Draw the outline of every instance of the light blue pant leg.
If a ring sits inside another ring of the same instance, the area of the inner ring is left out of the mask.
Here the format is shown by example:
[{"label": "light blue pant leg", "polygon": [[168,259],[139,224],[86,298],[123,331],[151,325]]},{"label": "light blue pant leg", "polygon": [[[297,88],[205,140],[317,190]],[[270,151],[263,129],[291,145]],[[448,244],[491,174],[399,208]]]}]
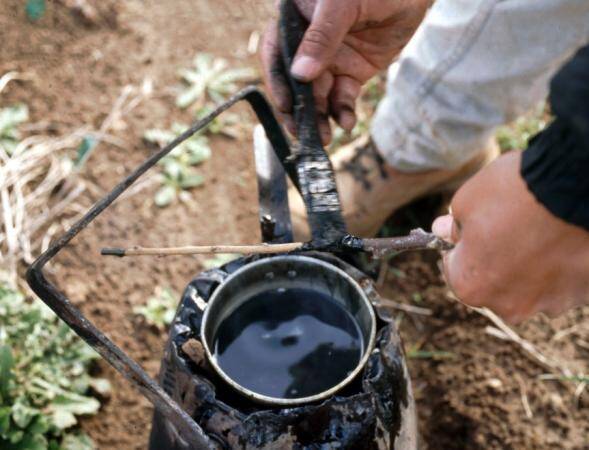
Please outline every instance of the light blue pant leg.
[{"label": "light blue pant leg", "polygon": [[569,56],[589,40],[589,0],[437,0],[413,39],[389,70],[386,96],[380,103],[372,124],[372,136],[378,148],[389,163],[400,170],[411,171],[457,167],[471,158],[487,144],[496,126],[509,122],[546,98],[550,78]]}]

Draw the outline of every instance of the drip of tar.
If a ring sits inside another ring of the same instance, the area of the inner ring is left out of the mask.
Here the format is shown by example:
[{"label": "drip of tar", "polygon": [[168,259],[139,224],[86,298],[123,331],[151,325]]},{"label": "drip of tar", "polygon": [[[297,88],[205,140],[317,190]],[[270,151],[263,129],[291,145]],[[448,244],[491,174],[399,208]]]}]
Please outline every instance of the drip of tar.
[{"label": "drip of tar", "polygon": [[359,362],[362,356],[363,340],[357,323],[350,313],[328,295],[304,288],[270,290],[256,295],[241,305],[221,323],[214,340],[214,355],[219,365],[227,375],[242,386],[256,393],[276,398],[301,398],[321,393],[343,381]]}]

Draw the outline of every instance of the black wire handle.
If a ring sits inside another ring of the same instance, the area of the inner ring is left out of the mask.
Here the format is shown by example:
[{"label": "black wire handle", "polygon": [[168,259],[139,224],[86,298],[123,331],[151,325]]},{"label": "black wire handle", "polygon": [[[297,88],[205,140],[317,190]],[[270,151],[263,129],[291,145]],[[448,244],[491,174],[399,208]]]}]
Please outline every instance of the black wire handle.
[{"label": "black wire handle", "polygon": [[183,440],[189,443],[192,448],[201,450],[217,448],[196,422],[164,390],[161,386],[146,373],[140,365],[131,358],[84,316],[80,310],[47,278],[43,269],[70,241],[80,233],[144,174],[175,148],[208,125],[219,115],[238,102],[244,100],[248,102],[265,128],[266,134],[286,172],[296,186],[297,182],[295,169],[290,161],[290,145],[274,115],[270,105],[262,93],[255,87],[247,87],[205,117],[197,122],[173,141],[140,164],[137,168],[87,211],[85,215],[33,262],[27,271],[26,278],[30,287],[60,318],[119,372],[133,384],[177,429]]},{"label": "black wire handle", "polygon": [[319,130],[313,92],[312,84],[299,82],[291,76],[290,70],[293,60],[307,27],[307,23],[292,0],[282,0],[279,25],[284,75],[289,83],[293,100],[293,108],[299,143],[292,151],[295,155],[300,191],[306,206],[313,244],[317,246],[329,245],[347,234],[346,228],[341,211],[340,202],[333,169],[329,158],[323,147]]}]

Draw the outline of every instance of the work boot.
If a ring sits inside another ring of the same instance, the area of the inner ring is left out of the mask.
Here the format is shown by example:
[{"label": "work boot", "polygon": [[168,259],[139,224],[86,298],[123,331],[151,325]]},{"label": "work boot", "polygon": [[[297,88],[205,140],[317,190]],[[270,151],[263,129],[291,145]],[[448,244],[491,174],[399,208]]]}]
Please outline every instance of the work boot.
[{"label": "work boot", "polygon": [[[435,193],[455,191],[469,178],[485,165],[493,160],[499,153],[499,149],[494,139],[476,156],[459,168],[452,170],[430,170],[425,172],[407,173],[399,171],[387,163],[377,150],[371,139],[363,137],[340,149],[331,158],[335,173],[344,219],[350,233],[362,237],[373,237],[393,212],[403,206],[423,196]],[[305,241],[310,238],[306,210],[301,195],[292,187],[289,191],[289,203],[294,234],[297,240]]]}]

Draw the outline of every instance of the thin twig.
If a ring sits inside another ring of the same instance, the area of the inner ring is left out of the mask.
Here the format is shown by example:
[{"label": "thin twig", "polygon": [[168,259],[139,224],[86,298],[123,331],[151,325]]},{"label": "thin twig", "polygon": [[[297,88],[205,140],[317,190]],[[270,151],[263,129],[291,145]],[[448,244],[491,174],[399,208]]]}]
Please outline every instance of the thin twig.
[{"label": "thin twig", "polygon": [[[309,244],[299,242],[295,243],[272,245],[264,244],[242,245],[215,245],[172,247],[157,247],[153,248],[136,246],[127,249],[123,248],[106,248],[102,250],[101,254],[120,257],[149,255],[158,256],[208,254],[273,254],[289,252],[300,250],[321,250],[325,248],[315,248]],[[414,230],[409,235],[391,238],[369,239],[362,239],[347,235],[341,242],[334,243],[334,249],[342,251],[364,251],[372,253],[376,257],[381,257],[409,250],[448,249],[449,244],[433,235],[420,230]]]},{"label": "thin twig", "polygon": [[583,381],[582,382],[578,384],[574,394],[575,398],[575,404],[577,409],[579,409],[580,405],[580,399],[587,386],[587,382]]},{"label": "thin twig", "polygon": [[381,298],[382,305],[413,314],[425,316],[431,316],[433,313],[433,311],[427,308],[419,307],[411,305],[398,302],[385,298]]},{"label": "thin twig", "polygon": [[376,285],[378,288],[382,288],[386,282],[388,277],[389,266],[389,262],[387,258],[382,258],[384,259],[380,261],[379,271],[378,276],[376,281]]},{"label": "thin twig", "polygon": [[524,381],[520,374],[516,372],[515,376],[520,388],[520,393],[522,405],[527,418],[532,420],[533,416],[533,413],[530,406],[529,401],[527,394],[527,389]]},{"label": "thin twig", "polygon": [[184,255],[207,254],[274,254],[291,252],[302,249],[304,245],[303,243],[289,243],[287,244],[266,244],[244,245],[217,245],[195,246],[156,248],[132,247],[128,249],[118,248],[103,248],[100,254],[105,255],[122,257],[131,256],[161,256]]},{"label": "thin twig", "polygon": [[549,370],[559,372],[566,377],[572,376],[572,371],[561,362],[548,357],[542,353],[530,342],[522,338],[512,329],[498,316],[493,312],[486,308],[471,308],[490,320],[497,328],[487,327],[485,331],[489,334],[502,339],[512,341],[522,348],[529,357],[533,360]]},{"label": "thin twig", "polygon": [[411,231],[409,235],[400,237],[363,239],[364,250],[373,254],[374,257],[381,258],[388,255],[405,251],[422,249],[427,250],[435,250],[442,251],[451,249],[453,245],[439,238],[433,234],[425,232],[423,229],[419,228]]},{"label": "thin twig", "polygon": [[0,78],[0,93],[4,90],[10,81],[22,79],[26,79],[26,78],[22,76],[23,75],[16,71],[11,71],[6,73],[1,77]]},{"label": "thin twig", "polygon": [[550,339],[553,341],[558,341],[580,330],[581,330],[587,326],[587,324],[581,323],[579,323],[568,328],[561,330],[554,334],[554,336]]}]

